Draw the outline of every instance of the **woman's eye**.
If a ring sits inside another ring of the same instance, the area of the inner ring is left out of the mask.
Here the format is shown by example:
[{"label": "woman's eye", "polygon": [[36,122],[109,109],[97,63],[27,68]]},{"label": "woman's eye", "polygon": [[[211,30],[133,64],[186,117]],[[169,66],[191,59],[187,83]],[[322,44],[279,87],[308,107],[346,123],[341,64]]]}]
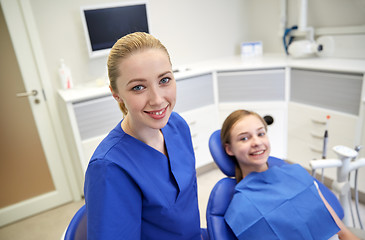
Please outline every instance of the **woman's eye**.
[{"label": "woman's eye", "polygon": [[144,89],[145,88],[141,85],[136,85],[138,86],[135,86],[131,89],[134,91],[139,91]]},{"label": "woman's eye", "polygon": [[161,85],[162,84],[165,84],[169,82],[170,80],[170,78],[166,77],[160,80]]}]

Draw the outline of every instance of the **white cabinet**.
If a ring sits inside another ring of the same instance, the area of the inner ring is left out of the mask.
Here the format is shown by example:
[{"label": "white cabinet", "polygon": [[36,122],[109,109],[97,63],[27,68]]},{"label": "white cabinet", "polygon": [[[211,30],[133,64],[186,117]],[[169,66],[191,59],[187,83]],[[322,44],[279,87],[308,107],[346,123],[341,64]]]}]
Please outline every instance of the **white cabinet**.
[{"label": "white cabinet", "polygon": [[[326,109],[298,103],[289,102],[288,121],[288,160],[300,164],[310,170],[309,161],[313,159],[320,159],[322,158],[324,134],[326,127],[327,116],[331,116],[328,122],[328,135],[327,158],[337,158],[337,157],[331,148],[337,145],[343,145],[351,147],[354,147],[355,143],[355,136],[358,119],[357,116]],[[336,169],[329,169],[325,171],[325,176],[335,179],[336,175]]]},{"label": "white cabinet", "polygon": [[210,73],[177,80],[177,102],[174,110],[179,113],[187,122],[190,127],[196,160],[196,168],[200,167],[212,162],[214,162],[210,154],[208,142],[211,134],[218,129],[218,114],[217,107],[215,102],[214,93],[213,75]]},{"label": "white cabinet", "polygon": [[[77,159],[83,172],[85,172],[89,161],[96,148],[101,141],[121,120],[123,116],[116,102],[110,93],[99,96],[87,99],[66,102],[66,106],[69,123],[75,146],[70,148],[75,150]],[[80,167],[75,168],[80,170]]]},{"label": "white cabinet", "polygon": [[[298,163],[309,169],[309,160],[322,158],[323,140],[326,125],[326,118],[329,114],[328,127],[328,136],[327,158],[337,158],[331,148],[336,145],[344,145],[352,148],[355,146],[356,135],[359,130],[360,124],[360,111],[362,84],[362,74],[357,74],[341,73],[296,69],[292,69],[291,72],[290,100],[288,112],[288,160]],[[335,180],[336,174],[335,169],[330,169],[325,171],[325,176]]]},{"label": "white cabinet", "polygon": [[[365,132],[364,122],[365,110],[364,104],[360,100],[364,97],[363,74],[344,73],[283,67],[278,67],[255,70],[204,71],[180,75],[177,79],[177,102],[174,110],[183,116],[190,127],[196,158],[196,167],[200,167],[213,161],[210,154],[208,145],[209,137],[215,130],[220,128],[224,119],[233,111],[239,109],[246,109],[256,111],[262,116],[269,115],[274,118],[274,124],[269,127],[268,133],[272,147],[271,155],[299,163],[305,167],[309,168],[309,160],[322,157],[323,138],[326,116],[331,115],[328,126],[329,134],[328,157],[335,157],[331,149],[333,145],[345,145],[352,147],[356,144],[365,144],[365,137],[360,135]],[[73,152],[72,156],[78,164],[75,169],[85,170],[92,153],[101,140],[122,118],[122,114],[107,88],[103,89],[73,90],[60,93],[66,108],[68,124],[65,130],[70,129],[69,151]],[[333,179],[336,173],[332,171],[326,171],[326,175]],[[363,192],[364,186],[359,186]]]},{"label": "white cabinet", "polygon": [[187,111],[181,113],[182,117],[186,120],[190,127],[193,145],[194,150],[196,159],[196,167],[198,168],[210,163],[213,162],[209,149],[208,141],[211,135],[214,131],[218,129],[218,113],[216,105],[209,105],[201,108]]},{"label": "white cabinet", "polygon": [[[82,170],[82,177],[85,172],[89,161],[96,148],[103,138],[122,120],[123,116],[116,102],[108,90],[102,89],[96,90],[97,94],[93,95],[83,94],[83,90],[74,89],[69,91],[60,91],[60,94],[64,101],[67,115],[67,122],[65,129],[70,129],[68,135],[72,138],[69,144],[69,150],[73,151],[76,159],[75,169],[79,172],[78,168]],[[213,78],[212,72],[196,76],[183,78],[177,80],[177,102],[174,110],[182,115],[190,125],[196,158],[196,166],[199,167],[213,161],[210,155],[208,144],[208,140],[212,132],[217,129],[218,115],[216,105],[214,101]],[[79,97],[84,95],[87,97]]]},{"label": "white cabinet", "polygon": [[278,69],[269,69],[250,71],[218,72],[217,76],[218,80],[218,97],[219,105],[220,127],[228,115],[232,112],[238,109],[244,109],[254,111],[258,113],[263,117],[267,115],[272,116],[274,120],[273,124],[268,127],[268,134],[271,144],[271,155],[280,158],[286,159],[287,135],[287,105],[285,101],[286,97],[285,80],[285,68]]}]

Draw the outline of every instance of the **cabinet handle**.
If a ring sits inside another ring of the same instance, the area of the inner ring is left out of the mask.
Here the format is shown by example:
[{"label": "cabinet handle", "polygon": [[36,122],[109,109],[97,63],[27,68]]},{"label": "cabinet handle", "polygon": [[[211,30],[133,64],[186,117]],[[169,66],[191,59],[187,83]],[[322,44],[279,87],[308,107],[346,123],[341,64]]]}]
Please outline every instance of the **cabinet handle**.
[{"label": "cabinet handle", "polygon": [[322,153],[322,149],[319,149],[313,146],[310,146],[310,150],[317,153]]},{"label": "cabinet handle", "polygon": [[326,123],[326,121],[320,120],[319,120],[312,118],[311,121],[316,124],[325,125]]},{"label": "cabinet handle", "polygon": [[324,137],[324,135],[321,135],[317,133],[313,132],[310,133],[312,137],[320,139],[323,139]]}]

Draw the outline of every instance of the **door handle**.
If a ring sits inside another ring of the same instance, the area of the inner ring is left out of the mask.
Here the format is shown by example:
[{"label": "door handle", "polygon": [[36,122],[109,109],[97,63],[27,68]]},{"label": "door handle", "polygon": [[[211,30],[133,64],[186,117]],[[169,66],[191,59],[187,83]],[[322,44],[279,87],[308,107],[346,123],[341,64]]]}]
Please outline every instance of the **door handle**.
[{"label": "door handle", "polygon": [[31,92],[27,92],[17,93],[16,96],[19,97],[24,97],[35,96],[39,93],[38,92],[37,90],[32,90]]}]

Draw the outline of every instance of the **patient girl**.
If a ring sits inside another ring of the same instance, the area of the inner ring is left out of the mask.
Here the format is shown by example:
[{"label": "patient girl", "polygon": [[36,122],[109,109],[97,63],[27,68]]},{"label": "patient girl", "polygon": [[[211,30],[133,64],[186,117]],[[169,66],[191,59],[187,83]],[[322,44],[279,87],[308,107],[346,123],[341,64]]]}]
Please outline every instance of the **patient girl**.
[{"label": "patient girl", "polygon": [[358,239],[345,226],[324,198],[314,180],[305,169],[296,164],[284,164],[280,166],[269,166],[267,161],[270,154],[270,144],[267,134],[267,124],[257,113],[243,110],[238,110],[229,115],[222,126],[221,135],[222,144],[227,154],[233,157],[236,164],[236,175],[237,183],[234,196],[225,214],[226,221],[238,239],[301,239],[305,240],[314,239],[340,239]]}]

